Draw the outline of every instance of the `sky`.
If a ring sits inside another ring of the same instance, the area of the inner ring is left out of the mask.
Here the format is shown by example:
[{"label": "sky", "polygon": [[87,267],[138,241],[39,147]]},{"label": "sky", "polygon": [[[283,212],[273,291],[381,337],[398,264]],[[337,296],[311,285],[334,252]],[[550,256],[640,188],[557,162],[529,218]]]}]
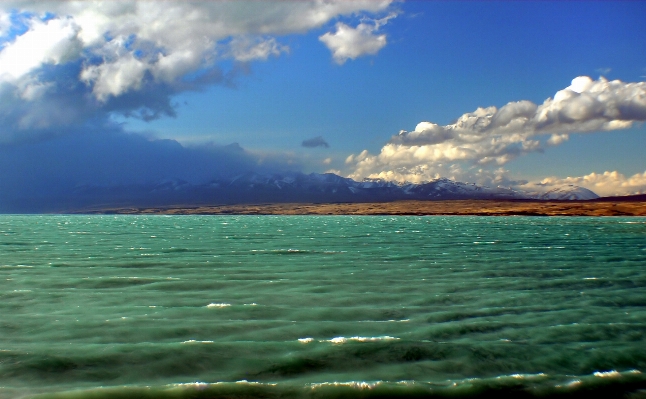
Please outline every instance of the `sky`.
[{"label": "sky", "polygon": [[646,23],[646,2],[462,1],[321,0],[311,1],[7,1],[0,2],[0,192],[45,197],[54,190],[86,184],[107,185],[139,184],[178,178],[195,184],[235,173],[331,172],[358,180],[370,178],[419,183],[442,177],[491,186],[545,190],[565,184],[581,185],[601,195],[646,194]]}]

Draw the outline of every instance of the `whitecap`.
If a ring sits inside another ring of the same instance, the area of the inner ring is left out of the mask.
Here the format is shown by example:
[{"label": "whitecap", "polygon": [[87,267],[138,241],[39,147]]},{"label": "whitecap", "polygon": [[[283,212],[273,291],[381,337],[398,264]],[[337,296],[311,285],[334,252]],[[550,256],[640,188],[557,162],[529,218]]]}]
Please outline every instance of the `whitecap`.
[{"label": "whitecap", "polygon": [[372,382],[358,381],[350,381],[348,382],[332,382],[314,383],[310,385],[312,389],[315,389],[326,386],[345,386],[353,388],[362,389],[372,389],[381,384],[381,381]]},{"label": "whitecap", "polygon": [[254,385],[265,385],[265,384],[255,381],[241,380],[234,382],[237,384]]},{"label": "whitecap", "polygon": [[206,306],[208,308],[222,308],[231,306],[231,304],[225,303],[211,303]]},{"label": "whitecap", "polygon": [[547,374],[543,373],[540,373],[536,374],[513,374],[509,376],[516,379],[529,379],[538,378],[547,377]]},{"label": "whitecap", "polygon": [[191,339],[192,340],[183,341],[182,344],[187,344],[198,343],[209,344],[215,342],[213,341],[199,341]]},{"label": "whitecap", "polygon": [[242,380],[240,380],[235,382],[237,384],[251,385],[270,386],[277,386],[277,383],[266,383],[254,381]]},{"label": "whitecap", "polygon": [[329,340],[325,340],[320,342],[330,342],[334,344],[342,344],[348,342],[348,341],[365,342],[387,341],[390,340],[400,340],[396,337],[387,336],[371,337],[365,337],[355,336],[350,338],[342,337],[336,337]]},{"label": "whitecap", "polygon": [[212,384],[201,382],[193,382],[191,383],[175,383],[171,385],[174,386],[186,386],[200,388],[205,388]]},{"label": "whitecap", "polygon": [[597,371],[592,374],[596,377],[604,378],[608,378],[619,377],[620,375],[620,373],[615,370],[611,370],[609,371],[601,372]]}]

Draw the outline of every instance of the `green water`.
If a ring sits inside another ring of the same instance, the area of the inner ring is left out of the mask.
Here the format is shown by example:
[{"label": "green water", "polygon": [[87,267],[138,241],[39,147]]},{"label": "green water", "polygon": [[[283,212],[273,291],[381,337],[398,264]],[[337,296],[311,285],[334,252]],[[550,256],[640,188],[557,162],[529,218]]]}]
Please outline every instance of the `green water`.
[{"label": "green water", "polygon": [[646,360],[646,218],[248,216],[0,216],[0,399],[44,395],[63,398],[146,397],[329,397],[477,395],[488,390],[525,395],[584,394],[594,389],[646,398]]}]

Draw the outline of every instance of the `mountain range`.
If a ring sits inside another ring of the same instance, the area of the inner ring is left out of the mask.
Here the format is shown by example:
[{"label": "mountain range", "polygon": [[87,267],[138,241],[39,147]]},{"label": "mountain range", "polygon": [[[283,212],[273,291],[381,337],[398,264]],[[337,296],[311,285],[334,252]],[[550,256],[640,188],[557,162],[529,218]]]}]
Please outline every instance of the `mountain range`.
[{"label": "mountain range", "polygon": [[155,184],[123,186],[105,186],[87,185],[77,186],[67,198],[61,198],[62,202],[56,208],[69,208],[107,206],[148,206],[213,204],[306,202],[310,203],[337,202],[380,202],[400,200],[450,200],[454,199],[585,200],[599,198],[596,194],[584,188],[572,185],[563,186],[544,192],[529,192],[500,187],[489,187],[453,181],[445,178],[440,178],[423,184],[399,183],[375,179],[367,179],[359,181],[329,173],[316,174],[293,173],[269,174],[248,173],[225,178],[215,179],[204,184],[193,184],[183,180],[166,180]]},{"label": "mountain range", "polygon": [[282,174],[269,174],[247,173],[225,178],[218,178],[202,184],[196,184],[181,180],[166,180],[153,184],[103,186],[89,184],[76,186],[73,190],[45,198],[41,197],[19,198],[0,211],[6,212],[60,212],[91,208],[129,206],[145,207],[150,206],[263,203],[329,203],[352,202],[384,202],[400,200],[444,200],[467,199],[532,200],[591,200],[599,197],[588,189],[572,185],[566,185],[543,192],[530,192],[500,187],[488,187],[441,178],[422,184],[400,183],[375,179],[357,181],[330,173],[323,174],[290,172]]}]

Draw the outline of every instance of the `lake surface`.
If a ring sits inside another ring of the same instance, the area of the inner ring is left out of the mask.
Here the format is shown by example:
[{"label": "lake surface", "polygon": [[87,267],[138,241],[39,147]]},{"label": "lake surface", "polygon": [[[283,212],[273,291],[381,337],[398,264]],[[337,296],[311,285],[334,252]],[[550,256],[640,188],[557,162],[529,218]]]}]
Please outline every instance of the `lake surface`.
[{"label": "lake surface", "polygon": [[634,398],[646,398],[646,218],[293,216],[29,216],[0,215],[0,398],[64,398],[363,397],[486,396],[494,392],[498,397],[589,395],[590,391]]}]

